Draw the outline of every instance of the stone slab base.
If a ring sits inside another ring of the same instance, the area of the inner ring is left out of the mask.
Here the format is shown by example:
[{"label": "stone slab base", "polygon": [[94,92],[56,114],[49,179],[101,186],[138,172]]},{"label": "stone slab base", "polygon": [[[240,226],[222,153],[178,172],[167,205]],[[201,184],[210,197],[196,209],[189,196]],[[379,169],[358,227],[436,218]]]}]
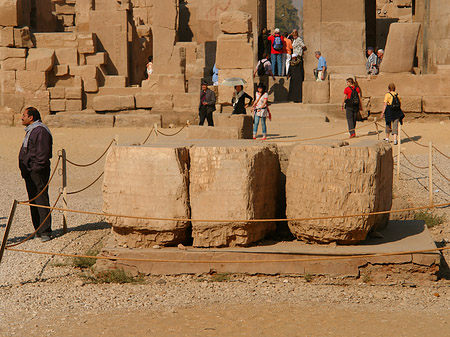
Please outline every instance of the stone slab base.
[{"label": "stone slab base", "polygon": [[[148,249],[135,249],[117,248],[113,246],[114,240],[110,241],[99,255],[122,258],[145,259],[150,259],[154,261],[144,262],[98,260],[96,267],[100,269],[108,269],[121,268],[134,274],[139,273],[158,275],[198,274],[211,272],[222,273],[264,274],[271,275],[283,274],[302,275],[308,274],[341,277],[364,277],[368,272],[371,279],[386,282],[397,280],[436,280],[440,262],[440,256],[438,252],[372,257],[361,257],[350,259],[335,259],[339,257],[360,254],[377,254],[424,250],[436,248],[428,230],[422,221],[392,221],[382,233],[384,239],[372,238],[354,246],[316,245],[305,244],[298,241],[284,242],[264,242],[258,246],[243,248],[200,249],[188,247],[184,250],[176,248]],[[303,261],[308,259],[316,259],[312,261]]]}]

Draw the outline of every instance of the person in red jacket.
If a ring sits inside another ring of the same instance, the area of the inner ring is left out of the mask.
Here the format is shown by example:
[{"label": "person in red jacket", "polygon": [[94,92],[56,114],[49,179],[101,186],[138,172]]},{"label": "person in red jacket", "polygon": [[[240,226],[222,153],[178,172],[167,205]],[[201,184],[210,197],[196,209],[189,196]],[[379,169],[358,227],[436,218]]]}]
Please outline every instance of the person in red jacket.
[{"label": "person in red jacket", "polygon": [[268,39],[271,43],[271,58],[272,72],[273,74],[278,76],[282,76],[282,60],[284,40],[284,37],[280,35],[280,29],[276,28],[273,35],[269,36]]},{"label": "person in red jacket", "polygon": [[361,91],[359,87],[352,78],[347,78],[347,86],[344,91],[343,101],[342,104],[342,110],[345,106],[346,116],[350,138],[356,137],[356,133],[355,131],[357,119],[357,115],[360,110],[362,110]]}]

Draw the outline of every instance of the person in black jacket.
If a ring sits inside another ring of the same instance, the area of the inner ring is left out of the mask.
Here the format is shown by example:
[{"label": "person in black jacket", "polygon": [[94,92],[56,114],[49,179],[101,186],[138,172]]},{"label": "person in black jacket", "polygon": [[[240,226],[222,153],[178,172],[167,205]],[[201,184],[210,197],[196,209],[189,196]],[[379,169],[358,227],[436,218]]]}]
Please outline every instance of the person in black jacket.
[{"label": "person in black jacket", "polygon": [[[236,85],[232,100],[233,110],[232,114],[246,114],[246,108],[252,104],[253,98],[249,95],[243,91],[243,86],[241,85]],[[246,98],[250,100],[249,101],[248,103],[245,102]]]},{"label": "person in black jacket", "polygon": [[214,92],[208,88],[207,82],[202,81],[201,86],[200,98],[199,111],[199,125],[203,125],[206,117],[208,122],[208,126],[214,126],[213,117],[213,112],[217,109],[215,108],[216,98]]},{"label": "person in black jacket", "polygon": [[[39,195],[39,197],[29,203],[45,206],[49,206],[49,197],[47,184],[49,180],[50,172],[50,160],[52,157],[52,136],[50,130],[41,121],[41,117],[39,111],[35,108],[29,107],[22,113],[22,123],[25,127],[26,134],[21,147],[19,155],[19,167],[23,178],[24,178],[29,199],[32,199]],[[44,242],[51,240],[52,229],[51,228],[51,217],[49,214],[50,210],[46,208],[41,208],[30,206],[32,220],[35,230],[39,229],[36,234]]]}]

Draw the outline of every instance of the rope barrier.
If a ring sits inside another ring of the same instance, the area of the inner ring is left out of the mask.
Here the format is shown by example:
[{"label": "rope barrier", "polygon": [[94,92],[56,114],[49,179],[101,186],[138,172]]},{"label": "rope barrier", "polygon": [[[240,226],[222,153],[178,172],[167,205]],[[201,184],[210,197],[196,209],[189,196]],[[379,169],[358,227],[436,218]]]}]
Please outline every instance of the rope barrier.
[{"label": "rope barrier", "polygon": [[154,127],[152,127],[152,128],[147,136],[144,141],[140,144],[141,146],[145,144],[147,142],[151,135],[154,130]]},{"label": "rope barrier", "polygon": [[[42,227],[51,215],[53,211],[53,209],[51,209],[47,216],[45,218],[36,230],[27,237],[19,242],[14,244],[7,245],[6,248],[13,247],[17,246],[24,243],[32,238]],[[53,207],[55,207],[59,200],[62,194],[62,192],[60,192],[55,202]]]},{"label": "rope barrier", "polygon": [[437,148],[434,146],[433,145],[433,149],[434,149],[439,153],[448,159],[450,159],[450,156],[449,156],[445,154]]},{"label": "rope barrier", "polygon": [[79,164],[69,160],[70,159],[66,159],[67,162],[77,167],[87,167],[93,165],[99,161],[107,152],[110,148],[115,142],[115,139],[113,139],[99,158],[92,162],[87,164]]},{"label": "rope barrier", "polygon": [[157,132],[158,133],[164,136],[170,137],[175,136],[180,133],[183,129],[185,129],[187,125],[184,125],[181,129],[176,132],[172,134],[166,134],[162,132],[158,129]]},{"label": "rope barrier", "polygon": [[450,203],[446,203],[433,205],[423,206],[404,209],[397,210],[383,211],[345,215],[328,216],[304,218],[278,219],[244,219],[228,220],[224,219],[220,220],[214,219],[202,219],[180,218],[164,218],[140,216],[124,215],[118,214],[94,212],[46,206],[19,202],[19,205],[22,205],[41,208],[45,208],[75,213],[93,215],[134,219],[161,221],[179,221],[192,222],[221,223],[225,222],[230,223],[250,223],[273,222],[300,221],[308,221],[334,219],[341,219],[355,217],[362,217],[374,215],[378,215],[396,213],[426,209],[430,209],[450,206]]},{"label": "rope barrier", "polygon": [[403,128],[402,131],[405,134],[409,140],[413,141],[416,145],[427,148],[428,146],[429,145],[425,145],[418,142],[409,136]]},{"label": "rope barrier", "polygon": [[406,160],[414,167],[420,169],[427,169],[430,167],[426,166],[418,166],[411,162],[403,152],[401,152],[401,153]]},{"label": "rope barrier", "polygon": [[61,158],[61,156],[58,156],[58,159],[55,167],[47,183],[44,188],[40,191],[40,193],[33,198],[29,200],[25,201],[18,201],[21,202],[26,203],[30,203],[34,201],[41,196],[48,187],[54,176],[56,172],[60,162]]},{"label": "rope barrier", "polygon": [[86,190],[96,183],[104,174],[104,170],[94,181],[87,186],[79,190],[70,192],[67,192],[67,195],[71,195],[76,194],[82,192]]},{"label": "rope barrier", "polygon": [[440,175],[445,179],[450,182],[450,179],[443,174],[438,167],[434,164],[433,165],[433,166]]},{"label": "rope barrier", "polygon": [[8,248],[5,249],[12,251],[42,255],[44,255],[79,258],[89,258],[99,260],[122,261],[144,262],[159,263],[179,263],[192,264],[196,263],[203,264],[219,264],[223,263],[236,264],[274,263],[281,263],[304,262],[319,261],[346,260],[381,257],[395,256],[441,252],[446,250],[450,250],[450,247],[445,247],[421,250],[386,253],[364,254],[359,254],[340,256],[315,257],[296,259],[298,258],[286,259],[264,260],[206,260],[162,259],[131,258],[119,257],[93,256],[61,253],[37,251]]}]

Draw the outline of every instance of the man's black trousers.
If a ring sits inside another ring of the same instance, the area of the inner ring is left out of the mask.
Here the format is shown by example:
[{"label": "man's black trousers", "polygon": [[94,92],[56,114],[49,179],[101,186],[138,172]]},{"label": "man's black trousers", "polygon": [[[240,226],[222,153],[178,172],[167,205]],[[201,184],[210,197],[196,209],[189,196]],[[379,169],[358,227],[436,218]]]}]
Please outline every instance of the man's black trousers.
[{"label": "man's black trousers", "polygon": [[[49,179],[50,173],[50,168],[44,172],[32,172],[25,177],[25,181],[29,199],[33,199],[35,197],[43,190],[47,183]],[[41,235],[44,234],[48,235],[52,233],[51,226],[51,219],[50,210],[46,208],[34,207],[30,206],[32,220],[34,228],[36,229],[43,223],[44,219],[48,216],[48,218],[42,228],[36,233]],[[48,186],[45,191],[35,200],[30,204],[35,204],[45,206],[50,206],[49,201]]]}]

